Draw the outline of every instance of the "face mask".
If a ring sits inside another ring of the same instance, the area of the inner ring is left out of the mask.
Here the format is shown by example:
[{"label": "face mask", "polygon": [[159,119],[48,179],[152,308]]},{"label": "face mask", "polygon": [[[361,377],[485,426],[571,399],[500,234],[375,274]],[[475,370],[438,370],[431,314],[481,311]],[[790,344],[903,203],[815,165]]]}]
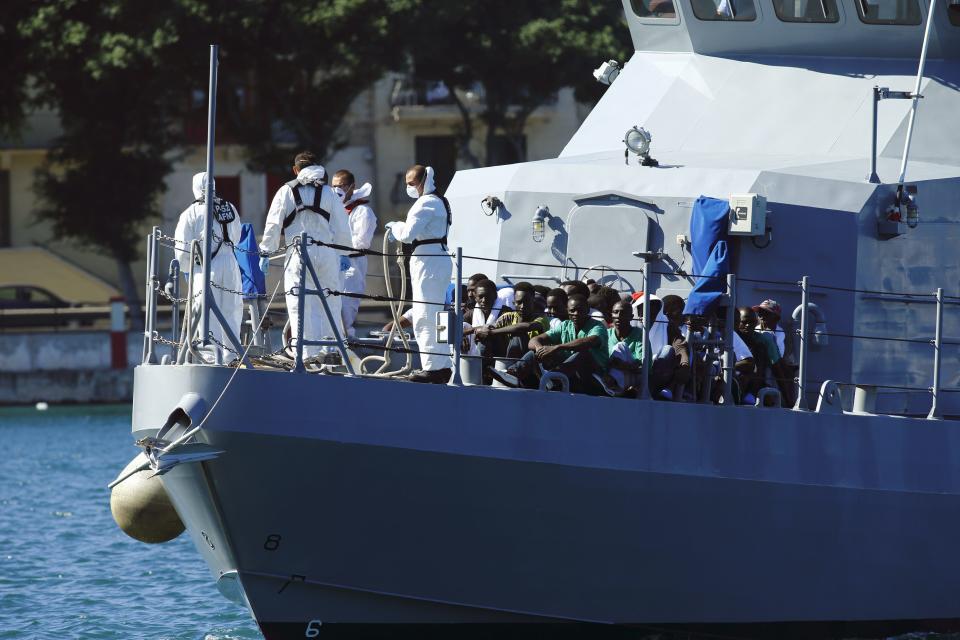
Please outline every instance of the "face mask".
[{"label": "face mask", "polygon": [[406,192],[409,197],[413,199],[419,199],[420,195],[418,190],[415,186],[407,185]]},{"label": "face mask", "polygon": [[344,198],[345,194],[344,190],[340,187],[333,187],[332,189],[335,194],[342,200]]}]

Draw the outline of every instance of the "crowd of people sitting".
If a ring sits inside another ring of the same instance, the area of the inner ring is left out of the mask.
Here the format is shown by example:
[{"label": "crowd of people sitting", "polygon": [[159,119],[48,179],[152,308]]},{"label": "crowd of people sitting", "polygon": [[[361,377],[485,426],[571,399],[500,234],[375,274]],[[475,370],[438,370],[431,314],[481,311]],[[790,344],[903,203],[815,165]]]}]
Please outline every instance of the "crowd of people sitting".
[{"label": "crowd of people sitting", "polygon": [[[480,272],[470,278],[463,291],[464,342],[463,353],[482,361],[482,384],[497,382],[510,387],[539,388],[546,372],[565,374],[572,392],[635,398],[642,388],[644,295],[640,293],[624,293],[592,281],[569,280],[554,288],[524,282],[499,286]],[[679,401],[692,400],[719,402],[722,395],[722,357],[725,310],[711,317],[684,315],[685,300],[678,295],[650,295],[647,315],[650,350],[648,389],[654,399]],[[765,300],[756,305],[737,308],[733,336],[734,371],[733,398],[739,404],[754,404],[761,395],[762,388],[776,389],[784,406],[791,406],[794,393],[794,367],[780,323],[781,307],[773,300]],[[452,285],[447,297],[452,305]]]}]

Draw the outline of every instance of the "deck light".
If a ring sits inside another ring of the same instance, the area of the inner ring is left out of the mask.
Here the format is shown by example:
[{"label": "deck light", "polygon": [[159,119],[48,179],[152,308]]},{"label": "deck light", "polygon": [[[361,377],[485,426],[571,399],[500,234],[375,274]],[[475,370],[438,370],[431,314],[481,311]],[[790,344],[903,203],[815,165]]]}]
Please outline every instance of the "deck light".
[{"label": "deck light", "polygon": [[619,63],[615,60],[610,60],[610,61],[602,63],[600,67],[593,71],[593,75],[598,82],[605,85],[611,85],[618,76],[621,70]]},{"label": "deck light", "polygon": [[539,205],[532,220],[532,237],[535,242],[541,242],[545,236],[546,220],[552,217],[547,206],[545,205]]},{"label": "deck light", "polygon": [[644,166],[658,166],[657,161],[649,156],[649,150],[652,139],[652,135],[642,127],[634,126],[626,133],[623,141],[625,145],[625,163],[629,164],[628,160],[630,151],[631,152],[642,158],[641,163]]}]

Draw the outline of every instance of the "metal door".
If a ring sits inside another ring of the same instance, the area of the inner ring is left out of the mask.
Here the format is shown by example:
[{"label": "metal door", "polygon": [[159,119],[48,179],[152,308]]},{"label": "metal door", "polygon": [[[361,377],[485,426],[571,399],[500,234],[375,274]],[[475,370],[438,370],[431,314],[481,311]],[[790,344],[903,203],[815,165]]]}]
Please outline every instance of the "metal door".
[{"label": "metal door", "polygon": [[656,225],[653,205],[615,195],[605,195],[576,201],[577,205],[568,216],[569,235],[565,273],[566,279],[579,279],[590,278],[619,290],[640,290],[642,278],[638,270],[643,267],[643,261],[632,254],[649,250],[651,225]]}]

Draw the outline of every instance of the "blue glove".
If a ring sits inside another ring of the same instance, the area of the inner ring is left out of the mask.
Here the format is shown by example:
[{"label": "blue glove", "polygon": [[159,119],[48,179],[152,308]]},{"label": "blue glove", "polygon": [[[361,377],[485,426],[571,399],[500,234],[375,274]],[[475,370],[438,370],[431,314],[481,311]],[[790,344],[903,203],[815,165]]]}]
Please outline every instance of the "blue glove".
[{"label": "blue glove", "polygon": [[268,257],[265,256],[260,259],[259,265],[261,270],[265,277],[267,276],[269,270],[270,262]]},{"label": "blue glove", "polygon": [[344,272],[351,268],[351,263],[350,259],[346,256],[341,255],[339,256],[340,272]]}]

